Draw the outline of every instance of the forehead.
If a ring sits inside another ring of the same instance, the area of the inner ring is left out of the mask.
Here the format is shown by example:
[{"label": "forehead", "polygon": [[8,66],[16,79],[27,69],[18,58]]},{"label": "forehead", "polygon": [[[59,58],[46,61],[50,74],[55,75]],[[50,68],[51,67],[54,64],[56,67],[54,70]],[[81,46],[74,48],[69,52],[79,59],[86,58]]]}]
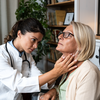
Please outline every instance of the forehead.
[{"label": "forehead", "polygon": [[73,34],[73,27],[74,26],[71,25],[67,26],[64,30],[64,32],[69,31],[71,31]]},{"label": "forehead", "polygon": [[31,38],[35,38],[39,41],[41,41],[43,37],[43,35],[39,32],[34,32],[36,33],[32,32],[26,32],[26,34],[25,35]]}]

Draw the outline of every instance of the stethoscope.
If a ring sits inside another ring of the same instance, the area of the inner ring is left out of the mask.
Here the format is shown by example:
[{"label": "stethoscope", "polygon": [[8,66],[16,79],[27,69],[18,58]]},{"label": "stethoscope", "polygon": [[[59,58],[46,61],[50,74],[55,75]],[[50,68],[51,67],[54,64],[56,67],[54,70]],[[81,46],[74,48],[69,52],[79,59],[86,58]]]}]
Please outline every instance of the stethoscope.
[{"label": "stethoscope", "polygon": [[[5,47],[7,52],[10,58],[11,64],[12,68],[13,66],[13,65],[11,57],[7,48],[7,44],[6,42]],[[26,54],[24,51],[25,60],[22,61],[25,62],[26,61],[28,63],[29,67],[30,70],[30,63],[27,59]]]}]

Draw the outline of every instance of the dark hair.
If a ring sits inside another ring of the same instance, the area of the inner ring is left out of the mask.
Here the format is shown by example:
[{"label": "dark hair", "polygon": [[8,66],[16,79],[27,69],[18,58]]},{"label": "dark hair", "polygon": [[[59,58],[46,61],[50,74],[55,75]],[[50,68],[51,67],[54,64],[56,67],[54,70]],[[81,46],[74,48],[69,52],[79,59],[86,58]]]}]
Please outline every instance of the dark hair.
[{"label": "dark hair", "polygon": [[12,28],[12,29],[9,34],[5,39],[4,37],[4,40],[5,44],[6,42],[16,38],[17,36],[17,32],[20,30],[23,35],[27,32],[36,32],[34,33],[39,32],[44,36],[45,36],[45,31],[40,22],[34,18],[26,18],[28,19],[21,20],[15,23],[15,24]]}]

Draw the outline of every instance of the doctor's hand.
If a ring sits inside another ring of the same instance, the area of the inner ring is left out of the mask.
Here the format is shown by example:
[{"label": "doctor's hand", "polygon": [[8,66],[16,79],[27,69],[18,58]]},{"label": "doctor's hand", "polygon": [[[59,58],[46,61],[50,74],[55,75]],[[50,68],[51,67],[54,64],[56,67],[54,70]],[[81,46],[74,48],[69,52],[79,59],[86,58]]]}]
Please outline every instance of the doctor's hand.
[{"label": "doctor's hand", "polygon": [[56,89],[54,88],[50,90],[46,93],[39,97],[41,98],[38,100],[55,100],[57,95]]},{"label": "doctor's hand", "polygon": [[70,54],[69,55],[65,57],[65,56],[62,55],[60,59],[56,61],[54,69],[57,74],[59,73],[59,75],[61,75],[70,71],[77,68],[77,66],[75,65],[77,62],[77,60],[72,60],[74,59],[74,55]]},{"label": "doctor's hand", "polygon": [[63,74],[68,72],[78,67],[74,65],[77,63],[77,60],[75,60],[73,61],[74,56],[70,54],[66,57],[63,57],[63,56],[58,60],[57,60],[53,69],[39,76],[39,85],[40,87],[46,83],[47,82],[48,82],[48,86],[52,85],[53,81],[54,83],[56,79]]}]

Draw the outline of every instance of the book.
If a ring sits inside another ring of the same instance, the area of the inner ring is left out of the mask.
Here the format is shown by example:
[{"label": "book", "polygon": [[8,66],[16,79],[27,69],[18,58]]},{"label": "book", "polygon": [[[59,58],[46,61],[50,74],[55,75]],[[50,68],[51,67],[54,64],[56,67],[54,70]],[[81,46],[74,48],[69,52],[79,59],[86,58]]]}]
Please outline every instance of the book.
[{"label": "book", "polygon": [[59,23],[63,23],[65,18],[66,12],[65,10],[55,10],[56,21],[57,25],[62,25]]},{"label": "book", "polygon": [[52,16],[51,12],[48,12],[48,15],[49,25],[52,25]]},{"label": "book", "polygon": [[55,12],[48,12],[48,15],[49,25],[56,25],[56,21],[55,18],[56,20],[55,16]]},{"label": "book", "polygon": [[56,2],[56,0],[51,0],[51,4],[55,4]]},{"label": "book", "polygon": [[57,44],[58,40],[58,35],[61,30],[59,29],[53,29],[52,33],[54,36],[54,42],[56,42]]},{"label": "book", "polygon": [[54,34],[51,34],[50,39],[51,42],[55,42],[55,38]]},{"label": "book", "polygon": [[51,12],[51,15],[52,25],[55,25],[54,14],[54,12]]},{"label": "book", "polygon": [[47,4],[51,4],[51,0],[47,0]]}]

